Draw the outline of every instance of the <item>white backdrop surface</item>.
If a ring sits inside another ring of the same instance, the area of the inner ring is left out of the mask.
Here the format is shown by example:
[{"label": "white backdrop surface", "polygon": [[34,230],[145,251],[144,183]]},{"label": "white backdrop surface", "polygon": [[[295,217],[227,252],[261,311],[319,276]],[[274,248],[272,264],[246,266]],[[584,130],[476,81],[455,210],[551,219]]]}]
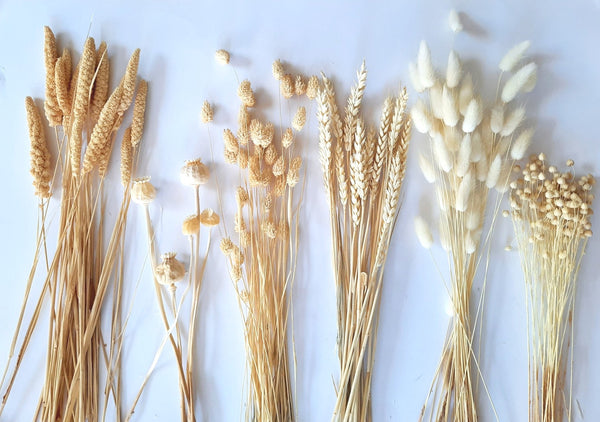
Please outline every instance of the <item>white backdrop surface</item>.
[{"label": "white backdrop surface", "polygon": [[[236,77],[250,79],[257,90],[260,107],[273,121],[279,121],[278,85],[271,75],[271,62],[278,57],[306,75],[323,71],[334,78],[340,97],[344,100],[361,60],[366,59],[369,75],[365,101],[367,117],[376,118],[383,99],[408,79],[408,64],[416,55],[420,39],[428,40],[435,62],[443,66],[450,48],[456,48],[489,100],[495,89],[497,63],[508,48],[525,38],[532,41],[531,55],[540,66],[537,88],[526,99],[529,121],[537,128],[533,149],[545,151],[552,161],[575,160],[578,171],[598,174],[600,151],[597,124],[600,114],[600,1],[504,1],[490,2],[429,0],[416,2],[186,2],[182,1],[92,2],[2,0],[0,4],[0,125],[3,151],[0,178],[4,182],[0,215],[0,362],[4,365],[23,294],[35,243],[37,208],[29,174],[28,140],[23,102],[24,96],[44,97],[43,25],[49,25],[58,36],[59,44],[80,52],[91,22],[90,35],[108,43],[114,79],[122,73],[132,49],[141,48],[140,75],[149,81],[150,93],[139,175],[150,174],[159,194],[151,215],[156,223],[158,249],[179,251],[187,260],[187,241],[180,233],[181,220],[193,211],[192,193],[178,183],[178,173],[183,160],[199,157],[211,161],[207,130],[199,124],[198,114],[204,98],[215,105],[215,121],[210,132],[215,146],[215,162],[210,165],[229,199],[233,191],[232,169],[221,160],[221,131],[234,125],[237,116]],[[423,145],[423,138],[416,133],[411,146],[403,203],[390,250],[381,305],[378,348],[373,383],[374,421],[417,421],[438,361],[447,327],[447,294],[427,252],[421,249],[413,233],[413,219],[434,195],[419,173],[415,154]],[[293,323],[297,354],[296,404],[299,421],[329,421],[335,399],[332,379],[337,377],[335,296],[330,261],[329,224],[317,153],[317,133],[313,104],[301,148],[307,164],[306,192],[302,212],[298,271],[293,293]],[[503,247],[512,240],[511,224],[503,219],[496,230],[488,281],[481,368],[500,421],[527,421],[527,367],[524,286],[517,252],[504,252]],[[224,260],[218,248],[213,248],[206,274],[199,315],[198,384],[201,421],[237,421],[243,411],[244,355],[242,324]],[[137,291],[125,340],[124,361],[124,401],[128,408],[163,336],[147,266],[144,228],[139,209],[131,206],[128,233],[127,304]],[[591,240],[580,275],[575,319],[574,420],[600,421],[600,280],[596,266],[600,252],[599,235]],[[23,422],[32,418],[43,381],[45,330],[37,331],[2,419]],[[133,420],[169,421],[178,419],[177,377],[172,352],[166,348]],[[451,6],[464,13],[466,32],[453,36],[446,23]],[[481,384],[478,395],[482,422],[496,419]],[[107,192],[108,206],[116,206],[120,191],[118,171],[112,172],[108,183],[119,188]],[[225,48],[232,53],[231,67],[222,67],[214,62],[214,50]],[[217,208],[214,182],[203,191],[203,204]],[[291,117],[297,102],[282,105],[284,121]],[[444,263],[442,250],[436,245],[432,254]],[[54,199],[52,217],[56,227],[58,203]],[[416,95],[409,87],[412,104]]]}]

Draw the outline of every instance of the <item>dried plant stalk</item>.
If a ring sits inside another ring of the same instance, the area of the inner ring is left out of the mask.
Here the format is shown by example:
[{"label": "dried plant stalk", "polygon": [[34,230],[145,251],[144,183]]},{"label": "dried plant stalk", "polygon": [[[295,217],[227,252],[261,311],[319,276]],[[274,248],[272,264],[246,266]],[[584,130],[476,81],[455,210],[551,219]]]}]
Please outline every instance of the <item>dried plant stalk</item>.
[{"label": "dried plant stalk", "polygon": [[[524,116],[524,109],[499,100],[491,111],[484,109],[481,99],[474,91],[472,79],[468,73],[463,73],[459,56],[454,51],[450,52],[445,80],[441,80],[433,67],[428,46],[423,40],[420,46],[417,62],[412,68],[411,75],[416,88],[429,97],[424,101],[419,99],[411,111],[411,116],[417,130],[428,135],[431,158],[421,155],[420,166],[427,181],[434,184],[440,212],[439,221],[439,237],[442,248],[446,251],[449,268],[448,287],[453,313],[439,366],[421,414],[421,420],[438,421],[476,421],[478,417],[475,396],[476,381],[482,376],[478,368],[478,354],[473,345],[475,332],[480,320],[484,292],[479,298],[477,314],[472,315],[473,287],[480,259],[490,259],[485,254],[498,210],[498,195],[491,224],[487,229],[487,235],[482,236],[490,189],[496,189],[500,194],[506,191],[513,161],[509,150]],[[422,245],[431,248],[432,241],[429,229],[422,218],[416,220],[417,234]]]},{"label": "dried plant stalk", "polygon": [[[46,262],[43,285],[31,319],[26,326],[15,364],[9,376],[6,370],[0,385],[5,391],[0,409],[0,415],[5,406],[38,321],[45,300],[50,300],[50,319],[44,385],[34,419],[45,421],[99,420],[112,396],[117,415],[120,415],[120,375],[117,355],[114,348],[118,328],[114,323],[110,354],[107,353],[100,329],[100,317],[111,283],[120,283],[123,278],[114,272],[119,251],[122,247],[129,201],[128,188],[126,183],[122,202],[112,229],[105,217],[103,185],[114,132],[118,130],[120,124],[111,119],[110,133],[101,131],[109,147],[99,148],[91,142],[98,126],[92,117],[92,105],[104,109],[106,99],[102,91],[107,90],[107,61],[98,60],[93,38],[87,38],[81,60],[71,78],[71,53],[66,49],[59,59],[56,53],[56,43],[52,31],[45,27],[46,98],[45,107],[50,124],[57,127],[58,163],[63,163],[54,170],[62,176],[62,195],[60,202],[59,236],[54,251],[47,250],[45,239],[45,216],[50,201],[40,202],[42,228],[38,236],[37,249],[21,314],[28,305],[29,288],[36,274],[40,248],[42,243]],[[50,197],[51,175],[49,155],[39,114],[32,99],[28,97],[26,102],[32,147],[32,171],[36,193],[41,200]],[[101,362],[106,363],[108,375],[102,404],[99,375]],[[117,88],[120,112],[124,113],[130,104],[124,105],[120,92],[124,88]],[[85,157],[97,157],[84,164],[84,172],[80,173],[82,151]],[[21,336],[21,318],[15,333],[15,340]],[[106,245],[102,234],[107,229],[111,234]],[[135,73],[128,69],[128,80],[135,82]],[[102,57],[106,57],[106,46],[101,44]],[[16,340],[11,347],[11,358],[16,345]],[[120,292],[120,287],[115,284],[114,292]],[[98,177],[91,171],[98,167]]]},{"label": "dried plant stalk", "polygon": [[[511,183],[511,214],[518,246],[527,292],[529,370],[529,422],[555,422],[572,419],[572,373],[567,361],[573,339],[573,314],[578,273],[588,240],[592,236],[591,221],[593,196],[590,191],[596,180],[590,175],[576,179],[572,169],[562,173],[546,162],[544,154],[531,156],[523,169],[519,178]],[[569,160],[570,168],[574,164]]]},{"label": "dried plant stalk", "polygon": [[[273,124],[254,118],[248,107],[255,105],[254,98],[249,82],[244,81],[237,92],[242,102],[238,130],[239,138],[227,129],[224,134],[226,160],[240,167],[241,183],[236,192],[236,210],[234,226],[237,237],[237,245],[228,237],[222,238],[221,247],[230,265],[230,275],[237,293],[241,312],[244,319],[246,351],[250,385],[246,421],[295,420],[288,356],[287,332],[291,289],[295,276],[298,234],[298,211],[301,201],[294,195],[295,187],[300,181],[301,157],[294,155],[294,143],[286,130],[282,138],[276,137]],[[242,138],[248,133],[248,141]]]},{"label": "dried plant stalk", "polygon": [[332,255],[337,295],[338,327],[338,354],[340,362],[340,375],[333,421],[371,421],[371,381],[376,343],[380,293],[389,245],[398,212],[401,188],[405,172],[411,125],[405,113],[408,96],[404,87],[397,98],[389,98],[385,101],[378,134],[369,133],[361,114],[361,104],[366,82],[366,68],[363,62],[349,97],[343,122],[337,110],[336,98],[331,82],[323,75],[323,88],[317,96],[318,108],[320,158],[329,202],[333,251]]}]

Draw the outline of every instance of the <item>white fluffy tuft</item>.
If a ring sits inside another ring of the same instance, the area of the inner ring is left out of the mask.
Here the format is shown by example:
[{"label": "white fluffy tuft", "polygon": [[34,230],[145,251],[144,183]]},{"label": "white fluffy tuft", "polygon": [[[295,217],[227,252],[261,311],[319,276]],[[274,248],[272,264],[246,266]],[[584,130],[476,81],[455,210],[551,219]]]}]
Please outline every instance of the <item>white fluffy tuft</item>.
[{"label": "white fluffy tuft", "polygon": [[472,142],[470,134],[466,134],[463,139],[460,146],[457,158],[457,162],[455,168],[456,174],[460,177],[464,177],[467,173],[469,169],[470,165],[470,159],[472,148]]},{"label": "white fluffy tuft", "polygon": [[529,128],[522,131],[516,139],[513,144],[510,152],[512,160],[520,160],[524,157],[531,142],[534,132],[534,128]]},{"label": "white fluffy tuft", "polygon": [[447,173],[452,169],[453,163],[451,155],[446,146],[443,137],[439,134],[435,134],[432,140],[433,144],[433,150],[437,165],[443,171]]},{"label": "white fluffy tuft", "polygon": [[509,72],[516,66],[523,56],[525,52],[531,45],[530,41],[523,41],[512,48],[507,52],[500,62],[499,67],[501,71],[505,72]]},{"label": "white fluffy tuft", "polygon": [[502,101],[507,103],[513,100],[519,92],[523,91],[528,92],[533,89],[537,80],[537,65],[533,62],[531,62],[519,69],[505,84],[501,94]]},{"label": "white fluffy tuft", "polygon": [[449,14],[448,19],[449,26],[451,30],[455,33],[461,32],[463,29],[463,25],[461,21],[459,13],[454,9],[452,9]]},{"label": "white fluffy tuft", "polygon": [[486,180],[486,186],[491,189],[497,185],[502,167],[502,162],[501,157],[498,153],[490,165],[487,175]]},{"label": "white fluffy tuft", "polygon": [[481,122],[483,117],[483,112],[482,107],[480,101],[475,98],[473,98],[469,103],[466,110],[463,121],[462,128],[465,133],[470,133],[474,131]]},{"label": "white fluffy tuft", "polygon": [[422,216],[417,216],[414,221],[415,231],[418,239],[422,246],[426,249],[430,249],[433,244],[433,237],[429,226]]},{"label": "white fluffy tuft", "polygon": [[418,161],[419,166],[423,175],[428,183],[434,183],[436,179],[436,174],[433,165],[429,159],[422,154],[419,154]]},{"label": "white fluffy tuft", "polygon": [[444,86],[442,93],[442,111],[444,124],[450,127],[456,126],[460,118],[460,114],[459,113],[454,95],[448,87]]},{"label": "white fluffy tuft", "polygon": [[512,135],[517,128],[525,118],[525,108],[521,106],[513,110],[506,118],[502,129],[499,133],[503,136],[508,136]]},{"label": "white fluffy tuft", "polygon": [[450,88],[455,88],[460,82],[461,77],[462,73],[462,64],[458,55],[454,50],[451,50],[449,54],[446,75],[446,85]]},{"label": "white fluffy tuft", "polygon": [[423,87],[428,88],[432,87],[435,83],[437,78],[432,63],[431,58],[431,54],[427,43],[423,40],[420,44],[417,60],[417,66],[420,78],[421,83]]}]

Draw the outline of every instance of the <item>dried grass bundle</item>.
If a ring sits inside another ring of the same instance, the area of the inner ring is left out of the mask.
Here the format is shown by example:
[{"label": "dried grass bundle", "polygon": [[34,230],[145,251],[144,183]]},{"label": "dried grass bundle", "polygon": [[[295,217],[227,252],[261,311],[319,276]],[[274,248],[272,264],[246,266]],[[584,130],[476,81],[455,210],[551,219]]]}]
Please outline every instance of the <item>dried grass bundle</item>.
[{"label": "dried grass bundle", "polygon": [[336,285],[338,320],[338,354],[340,362],[340,378],[337,388],[337,399],[333,419],[337,421],[371,421],[371,404],[370,393],[377,333],[377,321],[379,313],[379,299],[389,244],[398,212],[401,187],[404,176],[412,125],[405,112],[408,95],[403,87],[397,98],[387,98],[384,104],[378,134],[368,129],[361,113],[361,105],[366,83],[367,72],[364,61],[349,95],[343,120],[339,113],[332,82],[323,75],[323,88],[318,95],[319,146],[325,186],[330,208],[331,229],[333,251],[332,255]]},{"label": "dried grass bundle", "polygon": [[[245,328],[245,340],[250,387],[245,420],[251,421],[295,421],[289,363],[287,336],[290,294],[295,275],[298,235],[298,209],[302,201],[294,193],[301,178],[302,158],[295,153],[295,136],[305,123],[306,110],[301,107],[293,123],[294,129],[282,130],[282,135],[278,137],[273,124],[255,117],[249,108],[250,104],[247,98],[255,98],[248,81],[243,81],[238,92],[242,102],[239,118],[238,136],[228,129],[224,133],[224,153],[226,161],[239,167],[240,183],[236,191],[236,210],[233,228],[237,238],[235,243],[226,235],[221,242],[221,249],[227,258],[230,269],[230,276],[237,294]],[[274,69],[275,73],[280,71],[276,62]]]},{"label": "dried grass bundle", "polygon": [[[420,155],[419,165],[427,181],[434,184],[440,212],[439,221],[439,238],[449,264],[449,280],[447,284],[453,309],[453,314],[441,359],[421,415],[421,420],[438,421],[477,421],[477,412],[474,392],[476,380],[482,375],[472,373],[477,364],[477,354],[472,344],[481,312],[483,293],[479,299],[477,315],[471,315],[472,290],[480,260],[486,257],[484,251],[492,233],[501,193],[506,191],[514,157],[524,154],[532,134],[531,130],[518,131],[526,115],[523,107],[511,107],[510,103],[518,93],[524,91],[522,84],[515,84],[512,77],[505,83],[503,91],[508,91],[511,95],[504,95],[491,110],[485,109],[479,96],[475,93],[470,75],[462,70],[460,58],[454,50],[450,52],[445,80],[440,78],[433,67],[428,46],[422,41],[416,65],[412,66],[412,77],[416,90],[425,92],[426,98],[418,100],[410,113],[418,132],[428,134],[430,155]],[[489,193],[493,188],[500,193],[493,208],[494,217],[486,235],[482,237]],[[429,249],[432,243],[431,231],[422,217],[418,217],[415,226],[421,244]],[[535,69],[535,63],[530,63],[524,67]]]},{"label": "dried grass bundle", "polygon": [[519,178],[511,183],[510,192],[511,213],[525,280],[527,296],[529,370],[529,421],[535,422],[568,420],[572,420],[572,393],[573,377],[567,361],[573,339],[573,317],[577,277],[588,239],[592,236],[591,223],[594,178],[589,174],[576,179],[572,170],[573,162],[569,159],[570,169],[564,173],[546,162],[544,154],[531,156],[525,165]]},{"label": "dried grass bundle", "polygon": [[[53,176],[41,121],[32,99],[28,97],[26,102],[31,141],[32,172],[37,194],[40,198],[41,225],[34,261],[28,281],[22,310],[11,347],[10,358],[0,384],[5,389],[0,414],[4,408],[46,299],[50,300],[50,321],[44,386],[34,418],[44,421],[98,420],[105,417],[109,402],[113,401],[118,421],[121,409],[120,376],[120,357],[122,332],[119,301],[122,282],[123,246],[129,200],[129,180],[137,152],[135,147],[122,146],[123,199],[112,227],[106,217],[104,205],[104,182],[114,138],[131,100],[123,95],[124,87],[134,92],[137,72],[137,53],[123,80],[111,97],[119,100],[106,100],[108,89],[108,62],[105,43],[96,51],[93,38],[86,39],[81,60],[73,73],[70,52],[66,49],[58,56],[54,34],[45,26],[44,56],[46,68],[46,91],[45,112],[50,125],[54,127],[59,155]],[[53,185],[52,181],[57,174],[62,177],[62,194],[60,205],[59,237],[53,251],[45,246],[45,218]],[[40,248],[44,251],[46,264],[43,285],[31,319],[27,324],[14,366],[5,385],[21,328],[23,314],[29,302],[29,290],[37,270]],[[111,338],[108,348],[100,330],[100,317],[110,286],[115,297],[112,310]],[[101,361],[106,365],[107,371],[102,402],[100,371]],[[111,234],[108,243],[103,240],[103,233],[107,228]],[[123,142],[129,142],[127,134]]]}]

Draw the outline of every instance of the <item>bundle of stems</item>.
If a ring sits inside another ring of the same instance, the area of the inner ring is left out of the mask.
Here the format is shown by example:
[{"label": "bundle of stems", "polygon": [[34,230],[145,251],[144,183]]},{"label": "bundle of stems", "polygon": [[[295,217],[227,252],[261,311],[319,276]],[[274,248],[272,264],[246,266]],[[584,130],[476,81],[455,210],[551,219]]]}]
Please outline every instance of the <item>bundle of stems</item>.
[{"label": "bundle of stems", "polygon": [[543,154],[532,155],[525,165],[519,178],[511,183],[510,201],[512,218],[524,276],[527,296],[529,372],[529,420],[533,422],[557,422],[572,419],[572,357],[570,369],[567,362],[573,338],[573,314],[578,273],[588,240],[592,236],[591,223],[593,193],[589,192],[596,181],[590,174],[576,179],[572,168],[574,164],[572,160],[567,161],[568,171],[562,173],[554,166],[547,163]]},{"label": "bundle of stems", "polygon": [[[177,285],[186,278],[186,266],[176,258],[176,252],[162,253],[160,265],[157,261],[154,231],[148,206],[155,200],[156,192],[148,177],[135,179],[131,194],[132,200],[143,207],[146,222],[153,281],[159,312],[166,331],[166,338],[161,344],[129,411],[126,420],[130,420],[145,387],[155,368],[167,340],[172,347],[176,360],[180,393],[181,421],[192,422],[196,420],[195,402],[194,363],[196,328],[201,289],[211,243],[211,228],[219,224],[220,217],[210,208],[200,211],[200,186],[208,182],[210,174],[209,169],[200,159],[187,161],[181,170],[181,183],[194,189],[195,196],[196,213],[186,218],[182,225],[182,234],[189,238],[190,252],[190,264],[187,272],[189,283],[178,300],[177,295]],[[180,320],[180,311],[191,289],[190,315],[186,342],[182,342],[182,331],[186,331]],[[200,254],[201,226],[206,226],[207,232],[203,255]],[[170,316],[166,310],[170,309]]]},{"label": "bundle of stems", "polygon": [[[26,102],[32,149],[32,171],[36,193],[40,198],[42,233],[46,263],[43,285],[32,316],[24,332],[17,359],[6,386],[1,411],[5,405],[40,315],[45,296],[51,298],[45,380],[35,418],[45,421],[66,420],[98,420],[105,410],[111,394],[118,414],[120,405],[119,373],[118,357],[112,352],[107,352],[100,329],[100,316],[111,280],[118,284],[122,278],[115,274],[115,267],[124,234],[129,201],[128,179],[141,136],[143,124],[143,110],[137,110],[130,132],[137,134],[125,141],[130,143],[122,166],[124,186],[123,200],[112,229],[105,218],[104,183],[115,136],[133,99],[136,85],[139,50],[135,51],[117,88],[109,94],[109,61],[105,42],[96,49],[93,37],[87,37],[79,64],[73,72],[70,52],[66,49],[58,56],[54,34],[46,26],[44,52],[46,71],[45,115],[55,134],[58,150],[55,173],[62,178],[61,210],[57,242],[53,252],[47,251],[44,233],[48,202],[41,199],[51,197],[50,158],[45,143],[42,121],[32,99],[28,98]],[[36,271],[38,258],[36,253],[10,355],[22,331],[22,315],[29,301],[28,293]],[[104,411],[101,411],[99,365],[102,360],[110,370],[106,381]],[[103,237],[105,232],[111,233],[106,248]],[[118,330],[118,318],[115,314],[113,329]],[[113,331],[113,337],[122,334]]]},{"label": "bundle of stems", "polygon": [[332,82],[323,75],[323,87],[318,96],[318,109],[320,157],[329,204],[333,253],[332,253],[337,299],[338,325],[337,347],[340,364],[340,378],[337,388],[337,397],[333,421],[371,421],[371,381],[373,372],[379,312],[379,301],[388,249],[400,205],[400,194],[405,171],[412,124],[405,113],[408,96],[405,88],[401,89],[398,97],[385,99],[378,132],[366,124],[361,112],[361,105],[366,83],[367,72],[364,61],[349,96],[343,121],[339,113]]},{"label": "bundle of stems", "polygon": [[273,124],[253,116],[252,108],[256,105],[255,95],[247,79],[239,85],[238,93],[241,103],[236,135],[229,129],[224,130],[225,158],[227,162],[238,166],[240,183],[236,191],[236,211],[234,225],[237,244],[229,237],[226,230],[220,246],[229,263],[231,279],[238,297],[238,303],[243,318],[249,386],[245,420],[250,421],[295,421],[288,352],[288,323],[291,289],[294,281],[298,246],[298,212],[303,196],[295,196],[294,191],[301,178],[302,159],[296,152],[296,136],[305,124],[306,114],[304,107],[300,107],[293,120],[292,128],[282,129],[278,138]]},{"label": "bundle of stems", "polygon": [[[490,240],[502,193],[506,191],[514,161],[523,157],[533,134],[531,129],[519,130],[525,116],[524,106],[510,106],[516,94],[532,90],[536,80],[536,64],[532,63],[525,64],[507,80],[492,109],[485,111],[480,98],[475,91],[471,76],[463,71],[460,58],[455,51],[450,51],[445,78],[440,79],[433,67],[428,46],[423,40],[420,46],[417,63],[410,66],[411,79],[416,90],[427,94],[426,100],[419,99],[410,113],[417,130],[428,135],[430,154],[420,154],[419,165],[427,181],[434,184],[439,207],[439,236],[441,245],[447,255],[449,280],[443,280],[452,304],[452,315],[439,366],[421,414],[421,420],[440,421],[477,421],[476,401],[474,391],[480,374],[477,356],[473,346],[477,325],[481,319],[484,294],[476,302],[472,302],[472,291],[479,263],[483,257],[489,263]],[[501,72],[512,71],[519,63],[529,43],[524,42],[511,49],[500,63]],[[415,219],[415,227],[421,244],[426,248],[431,248],[433,240],[428,224],[422,216]],[[493,188],[499,192],[493,210],[493,218],[486,235],[482,237],[489,193]],[[472,315],[471,306],[477,304],[477,313]],[[502,80],[502,72],[497,83],[499,90]],[[473,364],[478,370],[473,375]],[[485,291],[485,275],[482,290]]]}]

